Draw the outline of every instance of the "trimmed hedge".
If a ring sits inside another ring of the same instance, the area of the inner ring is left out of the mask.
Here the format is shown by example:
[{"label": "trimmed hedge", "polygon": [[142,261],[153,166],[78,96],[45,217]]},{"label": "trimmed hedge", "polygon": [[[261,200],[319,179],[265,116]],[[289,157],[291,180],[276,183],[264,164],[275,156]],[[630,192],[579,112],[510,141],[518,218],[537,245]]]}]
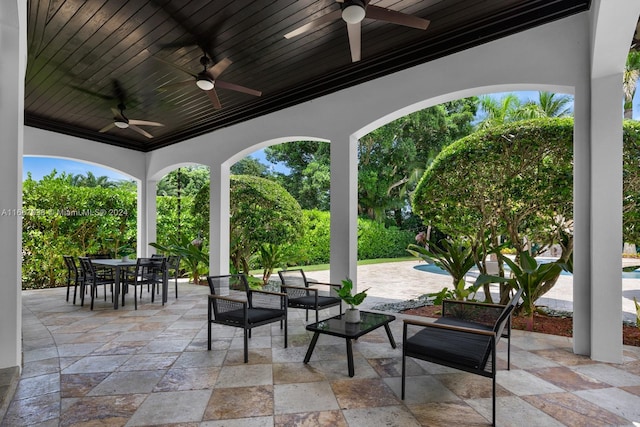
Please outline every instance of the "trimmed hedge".
[{"label": "trimmed hedge", "polygon": [[[414,243],[415,233],[395,227],[386,228],[383,224],[368,219],[358,218],[358,259],[369,259],[402,257],[407,255],[405,250],[409,243]],[[329,263],[330,257],[330,212],[315,210],[303,210],[305,229],[303,236],[291,249],[292,263],[299,265],[308,265]]]}]

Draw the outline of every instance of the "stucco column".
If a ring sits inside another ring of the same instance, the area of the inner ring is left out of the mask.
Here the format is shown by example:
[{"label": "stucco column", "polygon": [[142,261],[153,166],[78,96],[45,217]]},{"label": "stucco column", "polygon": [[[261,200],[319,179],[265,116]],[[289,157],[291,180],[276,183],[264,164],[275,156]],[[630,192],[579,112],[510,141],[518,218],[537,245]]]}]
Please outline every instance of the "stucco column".
[{"label": "stucco column", "polygon": [[330,224],[331,228],[330,249],[330,282],[339,283],[347,277],[352,279],[357,290],[357,248],[358,242],[357,237],[358,169],[357,148],[358,140],[354,137],[341,136],[336,138],[331,138],[330,150],[331,170],[331,179],[330,190],[331,194],[330,207],[331,219]]},{"label": "stucco column", "polygon": [[[229,270],[229,235],[230,197],[229,193],[230,189],[230,180],[229,182],[230,169],[228,164],[214,164],[210,166],[210,226],[209,271],[211,275],[219,275],[228,274]],[[220,289],[220,295],[229,295],[229,289]]]},{"label": "stucco column", "polygon": [[141,180],[138,186],[138,196],[137,201],[138,213],[137,217],[138,221],[137,231],[138,243],[138,256],[147,257],[152,253],[156,253],[156,249],[150,246],[149,243],[153,243],[157,241],[157,203],[156,199],[157,187],[157,181],[151,180]]},{"label": "stucco column", "polygon": [[622,89],[622,73],[591,79],[591,261],[591,356],[594,360],[617,363],[622,363],[622,273],[621,268],[622,236]]},{"label": "stucco column", "polygon": [[590,186],[591,182],[590,119],[590,89],[587,83],[576,89],[574,100],[574,135],[573,148],[574,154],[573,189],[574,240],[573,261],[574,265],[573,278],[573,353],[589,356],[591,352],[591,242]]},{"label": "stucco column", "polygon": [[0,269],[3,273],[0,303],[0,369],[21,366],[21,303],[21,232],[22,220],[20,210],[22,203],[22,178],[24,87],[24,81],[26,62],[26,1],[1,1],[0,6],[0,50],[3,58],[0,62],[0,128],[3,134],[0,162],[0,238],[2,242],[0,254]]}]

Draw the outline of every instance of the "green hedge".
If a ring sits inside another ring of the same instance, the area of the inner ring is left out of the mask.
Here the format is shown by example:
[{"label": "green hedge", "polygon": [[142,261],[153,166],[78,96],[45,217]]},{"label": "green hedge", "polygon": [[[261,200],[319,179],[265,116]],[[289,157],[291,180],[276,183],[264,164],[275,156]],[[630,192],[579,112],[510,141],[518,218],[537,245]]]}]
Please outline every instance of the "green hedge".
[{"label": "green hedge", "polygon": [[[396,258],[408,255],[405,250],[409,243],[414,243],[414,233],[394,227],[386,228],[383,224],[368,219],[358,218],[358,259]],[[302,265],[308,265],[329,263],[330,257],[330,212],[314,210],[303,210],[305,222],[305,233],[298,243],[291,247],[291,264]]]}]

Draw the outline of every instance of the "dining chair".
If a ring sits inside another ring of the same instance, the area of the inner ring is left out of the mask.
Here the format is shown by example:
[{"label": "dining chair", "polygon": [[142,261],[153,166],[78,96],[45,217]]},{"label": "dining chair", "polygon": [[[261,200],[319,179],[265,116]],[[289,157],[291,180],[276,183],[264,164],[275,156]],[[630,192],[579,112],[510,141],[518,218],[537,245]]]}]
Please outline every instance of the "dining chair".
[{"label": "dining chair", "polygon": [[76,301],[77,289],[79,285],[82,290],[82,284],[84,280],[84,276],[81,269],[79,269],[77,265],[73,256],[67,255],[63,255],[64,262],[67,268],[67,282],[66,301],[69,302],[70,292],[70,287],[72,283],[74,287],[73,304],[75,305]]},{"label": "dining chair", "polygon": [[112,272],[106,273],[102,273],[97,271],[89,257],[79,257],[81,267],[84,280],[83,280],[81,288],[81,306],[83,306],[86,286],[89,286],[91,295],[91,310],[93,310],[95,296],[97,296],[97,290],[100,285],[103,285],[104,293],[104,299],[106,302],[106,285],[109,284],[111,289],[113,300],[113,288],[115,284],[114,276]]},{"label": "dining chair", "polygon": [[133,286],[134,302],[134,307],[137,311],[137,301],[138,297],[137,292],[138,287],[140,287],[140,298],[142,298],[142,287],[146,285],[150,289],[151,295],[151,302],[154,302],[156,290],[156,286],[162,286],[163,280],[161,269],[163,269],[166,262],[164,258],[154,258],[138,258],[134,269],[125,273],[125,277],[123,289],[122,302],[123,307],[125,304],[125,295],[129,286]]},{"label": "dining chair", "polygon": [[[332,296],[332,290],[335,294],[336,289],[340,289],[342,285],[318,282],[309,282],[306,277],[302,269],[295,269],[291,270],[284,270],[278,272],[282,285],[281,286],[282,291],[286,293],[288,297],[288,308],[306,309],[306,321],[308,321],[309,310],[314,310],[316,315],[316,324],[319,320],[318,311],[336,306],[340,306],[340,313],[342,313],[342,300],[336,296]],[[329,295],[320,295],[318,289],[309,285],[328,287]]]},{"label": "dining chair", "polygon": [[[246,277],[242,274],[235,275],[209,276],[207,278],[211,293],[208,297],[208,351],[212,346],[212,323],[241,328],[244,330],[244,362],[248,364],[248,339],[251,335],[251,329],[260,326],[279,321],[281,330],[284,323],[284,347],[287,348],[287,295],[282,293],[254,290],[250,289]],[[228,296],[216,295],[216,289],[231,289],[243,289],[247,300]]]}]

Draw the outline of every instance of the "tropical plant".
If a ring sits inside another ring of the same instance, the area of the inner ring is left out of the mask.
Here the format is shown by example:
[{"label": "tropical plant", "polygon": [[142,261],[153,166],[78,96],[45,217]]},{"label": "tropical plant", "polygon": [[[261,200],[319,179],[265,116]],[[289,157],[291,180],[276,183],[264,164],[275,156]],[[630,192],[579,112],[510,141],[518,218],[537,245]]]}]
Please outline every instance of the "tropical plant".
[{"label": "tropical plant", "polygon": [[281,267],[286,264],[288,257],[288,253],[284,246],[267,243],[263,243],[260,247],[259,256],[260,264],[263,269],[262,282],[263,286],[267,284],[275,268]]},{"label": "tropical plant", "polygon": [[526,327],[528,331],[533,331],[533,316],[536,309],[535,302],[549,290],[561,272],[562,268],[559,262],[545,263],[540,263],[525,250],[518,255],[519,264],[499,252],[496,254],[508,265],[511,270],[510,277],[504,277],[484,274],[480,274],[475,284],[480,285],[487,283],[506,283],[513,289],[522,289],[522,304],[519,310],[524,312],[527,317]]},{"label": "tropical plant", "polygon": [[640,327],[640,303],[638,303],[638,302],[635,296],[634,296],[633,300],[634,302],[636,313],[636,325],[639,329]]},{"label": "tropical plant", "polygon": [[466,286],[465,278],[470,269],[476,265],[477,254],[478,250],[467,244],[459,243],[454,242],[448,239],[441,239],[439,244],[433,243],[429,243],[425,247],[414,244],[408,246],[407,251],[416,257],[435,265],[447,271],[452,276],[452,289],[444,288],[439,292],[428,295],[435,298],[434,303],[437,305],[441,304],[443,299],[447,299],[452,298],[458,300],[464,300],[475,294],[478,289],[478,285]]},{"label": "tropical plant", "polygon": [[367,295],[366,292],[369,288],[355,294],[352,294],[353,284],[352,280],[349,278],[344,279],[346,280],[342,280],[342,285],[336,292],[337,296],[350,306],[350,309],[355,309],[355,307],[363,302]]},{"label": "tropical plant", "polygon": [[194,284],[198,284],[200,279],[201,273],[203,272],[202,268],[208,265],[209,261],[209,256],[204,247],[205,245],[200,237],[192,240],[185,235],[180,236],[174,235],[168,238],[168,244],[162,245],[154,242],[149,244],[166,255],[173,255],[181,257],[181,262],[185,263],[191,273],[191,278]]}]

